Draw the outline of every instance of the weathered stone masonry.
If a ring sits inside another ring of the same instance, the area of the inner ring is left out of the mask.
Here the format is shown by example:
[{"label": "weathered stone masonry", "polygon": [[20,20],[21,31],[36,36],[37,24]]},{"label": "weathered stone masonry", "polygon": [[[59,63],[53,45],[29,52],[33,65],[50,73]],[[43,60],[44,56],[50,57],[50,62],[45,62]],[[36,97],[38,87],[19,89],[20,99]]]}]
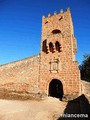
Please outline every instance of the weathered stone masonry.
[{"label": "weathered stone masonry", "polygon": [[41,50],[40,54],[36,55],[36,56],[25,59],[8,64],[1,66],[0,67],[0,89],[5,89],[15,91],[26,91],[29,93],[37,94],[35,93],[50,95],[50,96],[59,97],[59,95],[79,95],[81,89],[80,80],[80,75],[77,62],[75,59],[75,55],[77,50],[76,41],[75,37],[74,36],[73,26],[71,14],[69,9],[66,9],[68,10],[64,12],[62,11],[58,14],[57,15],[56,11],[52,17],[49,13],[48,17],[42,17],[42,33],[41,46]]},{"label": "weathered stone masonry", "polygon": [[41,56],[37,55],[36,56],[21,60],[22,61],[19,61],[8,64],[5,65],[0,67],[0,89],[4,88],[10,90],[19,92],[17,91],[24,91],[22,92],[27,91],[33,93],[37,93],[38,89],[39,73],[39,69],[40,57]]}]

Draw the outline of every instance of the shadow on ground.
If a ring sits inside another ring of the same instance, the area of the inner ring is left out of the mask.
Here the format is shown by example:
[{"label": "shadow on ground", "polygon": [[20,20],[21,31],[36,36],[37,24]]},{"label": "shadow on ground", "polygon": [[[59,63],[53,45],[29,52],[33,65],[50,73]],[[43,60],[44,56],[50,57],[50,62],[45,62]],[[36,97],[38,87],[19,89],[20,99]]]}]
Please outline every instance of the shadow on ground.
[{"label": "shadow on ground", "polygon": [[75,99],[71,101],[69,101],[66,107],[62,116],[60,116],[58,120],[90,120],[90,106],[89,102],[83,93],[82,95]]}]

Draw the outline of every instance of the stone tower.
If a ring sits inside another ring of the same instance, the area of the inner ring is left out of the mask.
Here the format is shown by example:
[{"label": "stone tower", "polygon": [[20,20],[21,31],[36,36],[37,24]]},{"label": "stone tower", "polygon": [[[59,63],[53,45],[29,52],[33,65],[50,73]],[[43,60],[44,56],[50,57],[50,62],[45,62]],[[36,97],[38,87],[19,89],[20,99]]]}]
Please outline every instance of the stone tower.
[{"label": "stone tower", "polygon": [[77,49],[76,44],[76,40],[74,36],[73,26],[71,14],[69,8],[64,13],[62,9],[58,15],[55,11],[53,16],[52,17],[49,13],[48,16],[48,17],[43,16],[42,19],[42,36],[41,45],[40,64],[40,80],[39,82],[40,92],[54,97],[61,97],[64,95],[77,95],[79,94],[80,86],[80,82],[79,84],[80,78],[78,64],[76,60],[75,61],[75,56]]}]

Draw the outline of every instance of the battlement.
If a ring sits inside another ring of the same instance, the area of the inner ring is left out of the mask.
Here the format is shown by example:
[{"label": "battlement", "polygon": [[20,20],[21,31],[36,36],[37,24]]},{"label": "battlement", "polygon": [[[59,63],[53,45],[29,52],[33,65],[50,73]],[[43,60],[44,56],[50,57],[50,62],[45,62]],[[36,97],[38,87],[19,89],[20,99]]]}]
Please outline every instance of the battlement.
[{"label": "battlement", "polygon": [[61,15],[67,12],[70,12],[70,8],[67,8],[66,12],[65,10],[64,12],[62,8],[60,11],[60,13],[57,13],[55,10],[53,15],[52,15],[49,13],[47,17],[43,16],[42,15],[42,19],[48,18],[56,15]]}]

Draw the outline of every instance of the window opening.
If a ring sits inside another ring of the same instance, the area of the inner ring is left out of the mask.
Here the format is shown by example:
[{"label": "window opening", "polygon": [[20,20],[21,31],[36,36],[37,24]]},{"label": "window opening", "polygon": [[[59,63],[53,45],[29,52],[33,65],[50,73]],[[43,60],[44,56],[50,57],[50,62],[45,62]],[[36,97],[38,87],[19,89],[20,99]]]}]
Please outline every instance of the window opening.
[{"label": "window opening", "polygon": [[52,31],[53,34],[57,34],[61,33],[61,31],[57,29],[56,29]]},{"label": "window opening", "polygon": [[56,50],[56,51],[60,52],[61,45],[60,44],[57,40],[55,44]]},{"label": "window opening", "polygon": [[48,53],[47,46],[47,40],[44,40],[42,46],[42,50],[43,52]]},{"label": "window opening", "polygon": [[50,41],[49,46],[49,48],[50,52],[54,53],[54,48],[52,43]]}]

